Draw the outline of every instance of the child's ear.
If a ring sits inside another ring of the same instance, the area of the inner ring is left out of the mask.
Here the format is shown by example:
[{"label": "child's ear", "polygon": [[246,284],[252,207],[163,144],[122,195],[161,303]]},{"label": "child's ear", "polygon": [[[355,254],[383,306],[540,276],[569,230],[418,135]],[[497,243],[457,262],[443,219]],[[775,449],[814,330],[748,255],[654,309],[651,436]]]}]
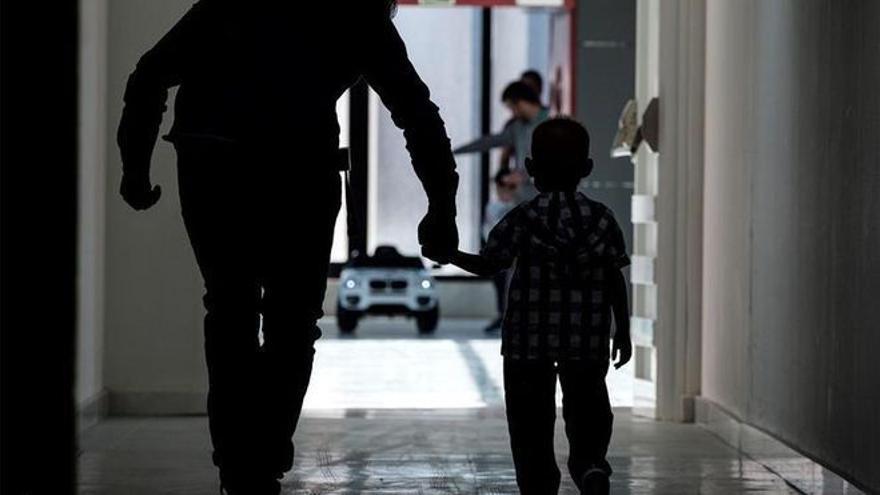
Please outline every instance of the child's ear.
[{"label": "child's ear", "polygon": [[592,174],[594,167],[594,161],[591,159],[587,159],[584,163],[584,165],[582,171],[583,174],[582,177],[583,178],[587,177]]},{"label": "child's ear", "polygon": [[535,173],[535,168],[534,161],[531,157],[527,157],[525,160],[525,167],[527,172],[530,176],[534,177]]}]

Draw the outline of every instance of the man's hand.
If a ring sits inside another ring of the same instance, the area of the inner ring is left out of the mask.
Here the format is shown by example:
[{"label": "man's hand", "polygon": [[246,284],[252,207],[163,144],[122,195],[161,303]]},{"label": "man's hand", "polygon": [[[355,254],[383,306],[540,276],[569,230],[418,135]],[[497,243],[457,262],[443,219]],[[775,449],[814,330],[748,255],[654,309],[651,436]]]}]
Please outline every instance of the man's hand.
[{"label": "man's hand", "polygon": [[149,178],[133,178],[124,174],[121,184],[120,193],[126,203],[134,209],[138,211],[143,211],[148,209],[155,205],[159,200],[161,196],[161,186],[152,187]]},{"label": "man's hand", "polygon": [[614,337],[613,342],[612,361],[616,361],[615,369],[620,369],[630,361],[632,356],[632,344],[629,332],[617,332]]},{"label": "man's hand", "polygon": [[448,264],[458,249],[459,237],[454,215],[429,207],[428,213],[419,225],[418,234],[423,256],[441,264]]}]

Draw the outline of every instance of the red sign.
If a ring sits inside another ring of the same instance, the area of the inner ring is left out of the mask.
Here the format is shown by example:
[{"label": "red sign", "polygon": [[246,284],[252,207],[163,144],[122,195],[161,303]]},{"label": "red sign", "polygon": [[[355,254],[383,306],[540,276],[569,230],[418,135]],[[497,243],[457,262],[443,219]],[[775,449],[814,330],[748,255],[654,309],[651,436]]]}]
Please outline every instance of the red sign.
[{"label": "red sign", "polygon": [[468,6],[491,7],[552,7],[569,9],[573,9],[575,4],[575,0],[399,0],[399,4],[404,5],[446,6]]}]

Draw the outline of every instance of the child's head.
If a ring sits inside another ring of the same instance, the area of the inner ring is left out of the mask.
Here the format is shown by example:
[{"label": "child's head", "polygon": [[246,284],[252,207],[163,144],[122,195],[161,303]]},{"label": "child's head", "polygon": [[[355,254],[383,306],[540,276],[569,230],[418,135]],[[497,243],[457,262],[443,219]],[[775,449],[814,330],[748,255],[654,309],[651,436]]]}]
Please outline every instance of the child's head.
[{"label": "child's head", "polygon": [[529,173],[535,180],[536,187],[542,192],[557,191],[572,191],[576,189],[581,180],[592,172],[593,162],[590,156],[590,138],[586,128],[574,120],[567,118],[553,118],[539,125],[534,132],[532,139],[532,157],[525,162]]},{"label": "child's head", "polygon": [[499,201],[506,202],[513,201],[518,184],[517,180],[510,168],[502,167],[496,175],[494,181],[495,183],[497,196]]}]

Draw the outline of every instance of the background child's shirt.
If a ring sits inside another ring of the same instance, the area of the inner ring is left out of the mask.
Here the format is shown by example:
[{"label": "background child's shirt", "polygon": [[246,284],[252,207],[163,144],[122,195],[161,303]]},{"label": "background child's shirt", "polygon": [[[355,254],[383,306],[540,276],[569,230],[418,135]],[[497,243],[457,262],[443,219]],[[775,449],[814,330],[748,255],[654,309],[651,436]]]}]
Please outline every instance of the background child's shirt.
[{"label": "background child's shirt", "polygon": [[611,309],[610,278],[613,270],[618,270],[630,264],[622,232],[609,208],[578,193],[543,193],[531,201],[521,204],[509,213],[492,231],[481,255],[497,265],[514,268],[502,330],[502,355],[514,359],[608,359],[610,352]]}]

